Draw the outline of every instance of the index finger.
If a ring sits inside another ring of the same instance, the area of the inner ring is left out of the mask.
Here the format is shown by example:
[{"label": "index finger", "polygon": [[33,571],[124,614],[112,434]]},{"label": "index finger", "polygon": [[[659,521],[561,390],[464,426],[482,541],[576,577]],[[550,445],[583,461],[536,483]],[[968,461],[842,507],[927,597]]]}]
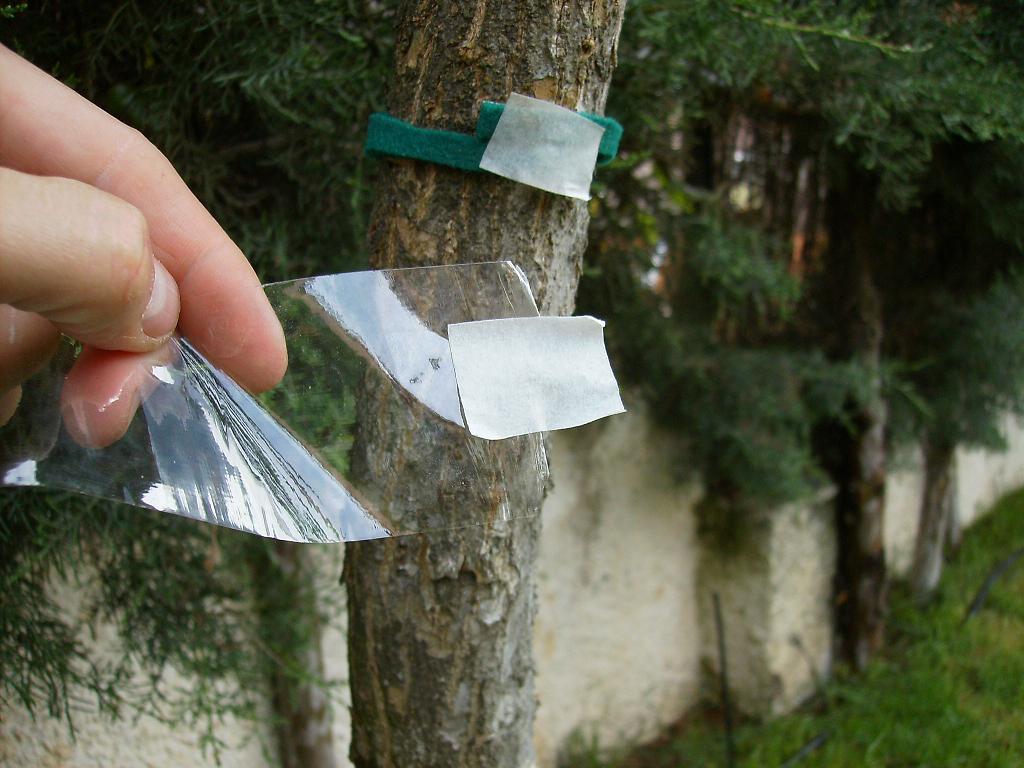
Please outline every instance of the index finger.
[{"label": "index finger", "polygon": [[147,220],[155,254],[177,281],[181,302],[179,329],[215,364],[252,390],[268,389],[280,380],[288,362],[282,330],[247,259],[180,178],[169,161],[140,132],[124,124],[0,44],[0,165],[28,173],[77,179],[122,198],[139,209]]}]

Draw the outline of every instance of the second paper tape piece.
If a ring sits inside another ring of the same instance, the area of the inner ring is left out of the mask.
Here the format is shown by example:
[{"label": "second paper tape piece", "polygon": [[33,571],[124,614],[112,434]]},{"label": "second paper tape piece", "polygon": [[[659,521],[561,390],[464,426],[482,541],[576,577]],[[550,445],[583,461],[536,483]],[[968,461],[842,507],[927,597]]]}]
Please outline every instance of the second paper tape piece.
[{"label": "second paper tape piece", "polygon": [[570,428],[625,411],[604,344],[603,333],[604,323],[592,317],[546,317],[542,316],[486,320],[452,324],[447,328],[458,389],[468,430],[475,436],[495,440],[536,432]]}]

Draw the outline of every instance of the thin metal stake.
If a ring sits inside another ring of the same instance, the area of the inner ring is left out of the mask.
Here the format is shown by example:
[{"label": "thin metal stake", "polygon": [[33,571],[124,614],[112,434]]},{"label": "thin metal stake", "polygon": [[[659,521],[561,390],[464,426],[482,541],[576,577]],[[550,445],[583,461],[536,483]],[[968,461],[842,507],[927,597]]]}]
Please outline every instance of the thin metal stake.
[{"label": "thin metal stake", "polygon": [[1024,547],[1016,550],[996,565],[990,572],[972,601],[961,622],[961,626],[980,611],[992,588],[998,580],[1004,576],[1018,560],[1024,557]]},{"label": "thin metal stake", "polygon": [[817,735],[803,746],[797,753],[783,763],[779,768],[792,768],[826,744],[832,734],[832,729],[827,729]]},{"label": "thin metal stake", "polygon": [[721,696],[724,714],[725,732],[726,764],[727,768],[735,768],[735,747],[732,710],[729,694],[727,663],[724,622],[722,618],[720,601],[718,593],[713,592],[713,603],[718,644]]}]

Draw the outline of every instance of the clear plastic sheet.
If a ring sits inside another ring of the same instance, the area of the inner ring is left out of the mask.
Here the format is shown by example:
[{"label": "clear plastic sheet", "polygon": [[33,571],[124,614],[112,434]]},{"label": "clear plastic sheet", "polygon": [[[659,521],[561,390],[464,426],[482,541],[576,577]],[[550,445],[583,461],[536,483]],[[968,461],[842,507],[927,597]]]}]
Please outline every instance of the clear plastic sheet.
[{"label": "clear plastic sheet", "polygon": [[[62,425],[60,398],[64,379],[75,359],[75,347],[68,341],[45,369],[23,385],[23,400],[13,420],[0,429],[0,485],[58,488],[150,508],[282,540],[309,542],[351,541],[490,522],[536,512],[508,502],[501,457],[524,454],[536,462],[533,470],[548,471],[543,445],[539,435],[524,435],[499,444],[471,436],[465,429],[446,330],[449,324],[483,319],[537,316],[537,309],[524,276],[514,265],[505,262],[342,274],[267,285],[266,292],[284,328],[289,350],[289,371],[276,389],[255,398],[210,364],[185,338],[173,341],[167,361],[149,368],[144,401],[124,437],[103,450],[80,446]],[[416,507],[391,482],[394,456],[413,464],[419,483],[435,483],[439,497],[459,498],[460,504]]]}]

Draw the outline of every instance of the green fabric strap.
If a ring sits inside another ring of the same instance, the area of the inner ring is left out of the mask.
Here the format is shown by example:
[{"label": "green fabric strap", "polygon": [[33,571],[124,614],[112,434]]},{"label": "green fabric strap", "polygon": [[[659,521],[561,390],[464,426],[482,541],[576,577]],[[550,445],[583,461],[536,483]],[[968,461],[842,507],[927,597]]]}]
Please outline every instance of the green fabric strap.
[{"label": "green fabric strap", "polygon": [[477,171],[486,145],[474,136],[449,131],[420,128],[400,120],[386,113],[373,113],[370,117],[368,132],[364,148],[365,154],[371,157],[397,157],[422,160],[470,171]]},{"label": "green fabric strap", "polygon": [[[398,119],[386,113],[373,113],[370,118],[364,151],[370,157],[398,157],[423,160],[472,172],[478,171],[480,162],[487,144],[493,134],[504,108],[503,104],[484,101],[479,114],[475,134],[469,135],[450,131],[420,128]],[[580,114],[605,128],[599,148],[597,165],[605,165],[615,158],[623,130],[622,125],[612,118],[585,113]]]}]

